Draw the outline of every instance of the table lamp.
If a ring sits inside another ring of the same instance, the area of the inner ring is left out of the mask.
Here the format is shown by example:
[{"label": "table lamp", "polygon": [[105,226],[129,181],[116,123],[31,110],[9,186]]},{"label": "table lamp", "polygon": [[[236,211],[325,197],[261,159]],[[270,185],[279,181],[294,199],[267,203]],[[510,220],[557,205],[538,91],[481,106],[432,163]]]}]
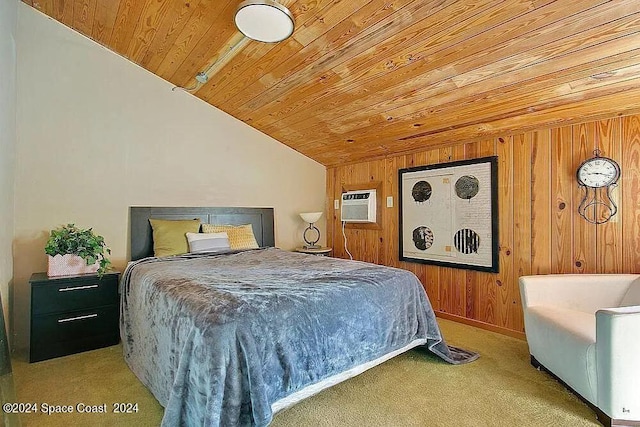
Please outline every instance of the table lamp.
[{"label": "table lamp", "polygon": [[[304,247],[306,249],[316,249],[321,247],[317,244],[320,239],[320,233],[319,229],[313,224],[318,221],[322,215],[323,212],[307,212],[305,213],[300,213],[300,217],[310,225],[304,230],[303,238],[306,244]],[[312,237],[315,232],[315,239],[310,241],[308,233],[311,233]]]}]

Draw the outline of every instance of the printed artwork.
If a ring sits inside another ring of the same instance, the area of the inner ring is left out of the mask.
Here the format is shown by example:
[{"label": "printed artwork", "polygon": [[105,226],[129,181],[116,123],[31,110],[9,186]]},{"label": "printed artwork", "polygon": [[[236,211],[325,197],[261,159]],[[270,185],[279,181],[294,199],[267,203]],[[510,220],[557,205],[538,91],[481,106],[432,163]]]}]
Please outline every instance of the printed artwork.
[{"label": "printed artwork", "polygon": [[486,158],[403,169],[399,170],[401,231],[400,240],[400,259],[404,260],[494,272],[498,270],[497,214],[497,157]]}]

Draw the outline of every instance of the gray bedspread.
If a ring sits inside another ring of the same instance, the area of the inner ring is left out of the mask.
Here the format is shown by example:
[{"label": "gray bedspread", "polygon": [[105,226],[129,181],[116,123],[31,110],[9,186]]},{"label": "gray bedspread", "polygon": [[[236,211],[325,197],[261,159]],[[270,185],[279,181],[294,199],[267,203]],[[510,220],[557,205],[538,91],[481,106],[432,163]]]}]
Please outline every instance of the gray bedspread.
[{"label": "gray bedspread", "polygon": [[163,426],[266,426],[273,417],[271,405],[280,399],[315,383],[404,347],[418,339],[427,339],[426,348],[451,363],[457,362],[443,340],[429,301],[420,282],[408,271],[361,262],[313,256],[270,248],[219,255],[189,255],[165,258],[148,258],[131,264],[123,276],[120,325],[125,359],[131,369],[165,408]]}]

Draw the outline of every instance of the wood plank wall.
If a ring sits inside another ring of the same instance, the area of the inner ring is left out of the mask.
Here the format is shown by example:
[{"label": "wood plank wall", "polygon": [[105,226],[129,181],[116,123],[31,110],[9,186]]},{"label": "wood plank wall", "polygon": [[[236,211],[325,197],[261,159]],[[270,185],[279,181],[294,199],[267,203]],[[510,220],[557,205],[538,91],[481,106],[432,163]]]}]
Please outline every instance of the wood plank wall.
[{"label": "wood plank wall", "polygon": [[[523,337],[523,317],[518,285],[518,276],[532,274],[563,273],[640,273],[640,116],[628,116],[550,129],[543,129],[486,140],[330,168],[327,172],[327,244],[333,248],[334,256],[346,258],[339,210],[334,209],[334,200],[339,200],[342,190],[369,183],[382,183],[382,216],[378,227],[361,228],[348,223],[344,230],[353,259],[403,268],[412,271],[420,278],[438,315],[517,337]],[[411,263],[398,262],[398,169],[407,167],[482,157],[498,155],[500,272],[496,274]],[[620,209],[610,222],[599,225],[587,223],[576,211],[584,193],[577,184],[575,174],[580,163],[591,156],[597,147],[603,156],[614,158],[621,166],[622,176],[612,196]],[[386,208],[386,196],[393,196],[394,207]]]}]

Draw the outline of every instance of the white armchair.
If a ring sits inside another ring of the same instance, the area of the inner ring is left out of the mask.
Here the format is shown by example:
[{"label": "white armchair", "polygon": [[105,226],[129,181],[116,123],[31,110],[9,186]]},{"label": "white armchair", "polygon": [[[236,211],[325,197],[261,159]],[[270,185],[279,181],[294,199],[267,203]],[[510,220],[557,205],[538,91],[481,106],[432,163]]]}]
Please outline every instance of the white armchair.
[{"label": "white armchair", "polygon": [[524,312],[525,328],[532,364],[553,374],[593,407],[603,425],[640,426],[640,274],[568,274],[554,275],[525,276],[520,278],[520,288]]}]

